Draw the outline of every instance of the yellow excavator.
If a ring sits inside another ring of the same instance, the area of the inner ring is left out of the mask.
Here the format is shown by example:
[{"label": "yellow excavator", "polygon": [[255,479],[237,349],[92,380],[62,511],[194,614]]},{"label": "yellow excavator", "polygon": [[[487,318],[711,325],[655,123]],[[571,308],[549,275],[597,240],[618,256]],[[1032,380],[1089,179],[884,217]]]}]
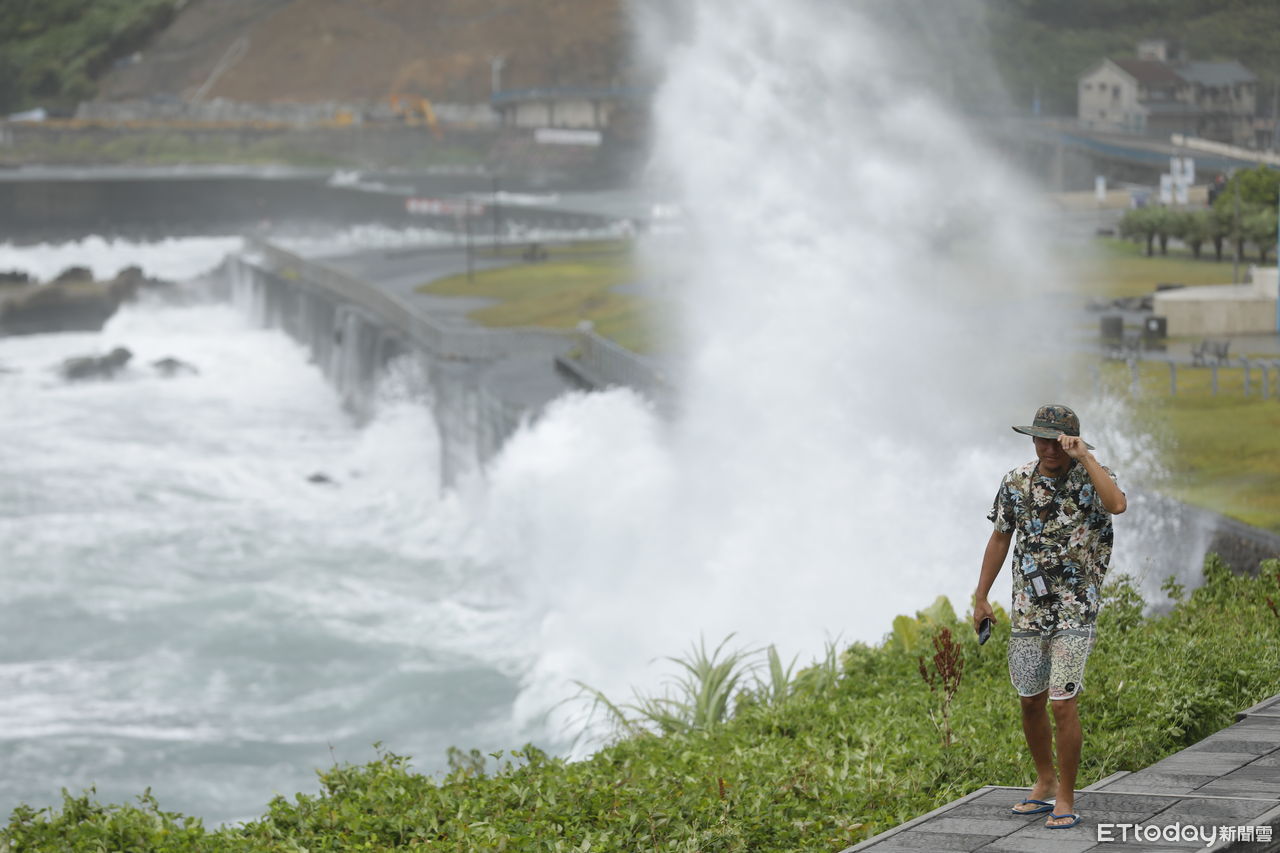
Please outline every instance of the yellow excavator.
[{"label": "yellow excavator", "polygon": [[388,96],[389,103],[394,113],[403,123],[414,126],[427,126],[434,137],[440,139],[443,135],[437,118],[429,100],[420,96],[393,93]]},{"label": "yellow excavator", "polygon": [[435,112],[429,100],[424,96],[406,93],[413,88],[421,89],[429,70],[424,60],[417,60],[403,66],[389,88],[388,102],[393,112],[403,123],[414,126],[427,126],[435,138],[442,139],[442,132]]}]

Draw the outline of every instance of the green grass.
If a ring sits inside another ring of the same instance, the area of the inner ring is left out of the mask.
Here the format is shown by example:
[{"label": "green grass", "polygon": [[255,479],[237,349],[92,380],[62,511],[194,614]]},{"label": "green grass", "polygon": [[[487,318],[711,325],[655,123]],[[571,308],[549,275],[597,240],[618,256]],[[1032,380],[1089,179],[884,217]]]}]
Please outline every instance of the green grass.
[{"label": "green grass", "polygon": [[538,327],[571,330],[587,319],[598,333],[635,352],[651,352],[656,338],[651,307],[639,297],[614,291],[615,286],[632,281],[636,275],[629,252],[620,251],[617,242],[606,242],[598,245],[582,243],[552,248],[547,262],[523,263],[475,273],[471,281],[464,275],[453,276],[421,286],[421,292],[439,295],[489,298],[497,303],[469,312],[469,319],[489,327]]},{"label": "green grass", "polygon": [[[1109,299],[1147,295],[1153,292],[1159,283],[1177,283],[1191,286],[1233,283],[1233,264],[1229,257],[1221,262],[1214,261],[1211,249],[1202,253],[1202,259],[1196,259],[1188,252],[1171,250],[1171,255],[1146,257],[1142,246],[1127,241],[1106,238],[1095,241],[1094,257],[1075,252],[1062,259],[1067,266],[1072,292],[1091,299]],[[1240,275],[1248,270],[1248,261],[1241,261]]]},{"label": "green grass", "polygon": [[[276,798],[259,818],[243,826],[209,831],[199,823],[164,811],[149,794],[125,806],[99,806],[89,794],[69,794],[60,809],[18,808],[0,833],[0,847],[18,851],[114,850],[201,851],[320,851],[414,849],[437,851],[836,851],[987,785],[1028,786],[1033,778],[1006,664],[1008,621],[1002,618],[989,644],[979,648],[970,626],[935,615],[919,621],[913,640],[853,646],[798,673],[784,685],[742,670],[748,690],[738,694],[727,721],[676,729],[671,735],[631,734],[580,762],[557,760],[530,746],[504,754],[451,751],[451,772],[439,778],[413,772],[407,758],[385,753],[366,764],[332,767],[320,773],[320,794]],[[1273,561],[1259,578],[1236,578],[1216,560],[1206,560],[1206,583],[1184,602],[1180,592],[1167,616],[1144,618],[1139,596],[1128,585],[1111,586],[1080,707],[1085,736],[1079,787],[1121,770],[1138,770],[1233,723],[1233,714],[1273,694],[1280,655],[1280,620],[1267,602],[1280,598],[1280,564]],[[964,658],[963,677],[949,711],[953,743],[943,746],[939,699],[920,678],[920,662],[944,628],[951,632]]]},{"label": "green grass", "polygon": [[[1273,386],[1271,399],[1261,399],[1260,371],[1252,370],[1250,397],[1243,395],[1244,368],[1218,368],[1218,394],[1213,395],[1211,369],[1180,366],[1177,372],[1177,395],[1170,395],[1170,371],[1164,363],[1146,362],[1139,363],[1139,392],[1134,407],[1142,425],[1156,436],[1163,448],[1162,458],[1170,477],[1161,490],[1194,505],[1204,507],[1258,527],[1280,532],[1280,401]],[[1129,367],[1113,363],[1106,366],[1103,374],[1110,386],[1126,394],[1132,379]]]},{"label": "green grass", "polygon": [[[1144,427],[1158,438],[1169,479],[1160,489],[1176,498],[1262,528],[1280,531],[1280,401],[1274,388],[1271,400],[1261,400],[1261,378],[1258,370],[1252,370],[1252,396],[1243,396],[1244,371],[1241,367],[1219,368],[1218,394],[1213,395],[1209,368],[1178,367],[1176,396],[1170,394],[1169,368],[1161,362],[1140,363],[1140,392],[1133,400],[1133,409]],[[1121,240],[1097,240],[1097,262],[1081,262],[1080,291],[1098,299],[1149,294],[1160,281],[1195,285],[1231,282],[1232,261],[1196,260],[1186,251],[1147,258],[1141,246]],[[1108,387],[1128,395],[1131,378],[1128,366],[1112,362],[1103,366]],[[1242,275],[1248,263],[1241,261]]]}]

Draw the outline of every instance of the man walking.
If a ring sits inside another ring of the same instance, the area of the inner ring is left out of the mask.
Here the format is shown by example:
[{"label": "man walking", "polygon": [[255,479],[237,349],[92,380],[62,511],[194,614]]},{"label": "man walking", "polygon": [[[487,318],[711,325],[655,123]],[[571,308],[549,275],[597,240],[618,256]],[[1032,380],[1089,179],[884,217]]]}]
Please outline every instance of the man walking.
[{"label": "man walking", "polygon": [[[1100,606],[1100,591],[1111,555],[1113,535],[1111,516],[1124,512],[1128,504],[1111,471],[1098,463],[1081,437],[1079,419],[1069,407],[1050,403],[1037,410],[1031,426],[1013,426],[1014,431],[1032,436],[1037,458],[1005,474],[988,517],[995,525],[983,557],[973,613],[975,629],[994,614],[987,596],[1003,565],[1016,530],[1018,534],[1012,561],[1013,612],[1008,654],[1010,678],[1021,698],[1022,726],[1037,771],[1030,797],[1012,807],[1014,815],[1048,813],[1047,828],[1069,828],[1081,820],[1073,808],[1082,737],[1076,704]],[[1051,732],[1045,703],[1051,705],[1055,724]],[[1056,731],[1057,771],[1055,775],[1053,742]]]}]

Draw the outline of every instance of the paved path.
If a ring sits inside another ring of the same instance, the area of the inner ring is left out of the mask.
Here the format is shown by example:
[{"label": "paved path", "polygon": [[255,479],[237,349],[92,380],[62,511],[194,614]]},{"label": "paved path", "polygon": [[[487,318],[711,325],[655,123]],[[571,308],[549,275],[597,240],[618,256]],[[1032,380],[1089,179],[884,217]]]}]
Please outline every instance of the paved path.
[{"label": "paved path", "polygon": [[[410,303],[429,312],[433,322],[442,327],[468,328],[476,325],[466,316],[469,312],[493,303],[492,299],[434,295],[418,292],[423,284],[467,272],[467,256],[464,249],[432,246],[363,249],[346,254],[315,258],[318,262],[347,273],[382,290],[404,303]],[[551,358],[511,355],[483,367],[481,380],[503,401],[519,410],[533,412],[565,393],[577,389],[575,384],[555,369]],[[518,261],[508,258],[497,259],[474,255],[471,262],[475,271],[509,265]]]},{"label": "paved path", "polygon": [[[1140,851],[1233,850],[1270,853],[1280,852],[1280,698],[1279,694],[1237,715],[1237,723],[1144,769],[1130,773],[1118,773],[1076,793],[1076,810],[1084,820],[1072,829],[1058,830],[1044,827],[1044,816],[1013,816],[1010,806],[1029,795],[1029,789],[987,786],[929,813],[847,849],[841,853],[967,853],[982,852],[1065,853]],[[1252,834],[1251,840],[1202,841],[1135,840],[1132,828],[1124,842],[1120,823],[1163,828],[1178,824],[1204,830],[1245,827]],[[1256,840],[1259,834],[1270,836],[1268,841]]]}]

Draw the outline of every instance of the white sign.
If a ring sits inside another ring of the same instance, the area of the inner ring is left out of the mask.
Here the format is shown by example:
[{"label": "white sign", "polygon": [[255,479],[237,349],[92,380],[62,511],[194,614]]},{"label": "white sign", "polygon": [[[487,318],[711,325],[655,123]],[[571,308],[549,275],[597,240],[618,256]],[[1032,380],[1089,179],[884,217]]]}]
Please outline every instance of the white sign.
[{"label": "white sign", "polygon": [[1107,193],[1105,176],[1099,175],[1095,177],[1095,197],[1098,202],[1105,202]]},{"label": "white sign", "polygon": [[602,141],[601,131],[554,128],[538,128],[535,132],[535,138],[538,143],[547,144],[575,145],[580,146],[595,147],[600,145]]},{"label": "white sign", "polygon": [[1173,203],[1173,185],[1174,187],[1173,174],[1165,173],[1160,175],[1160,181],[1159,198],[1160,202],[1167,205]]}]

